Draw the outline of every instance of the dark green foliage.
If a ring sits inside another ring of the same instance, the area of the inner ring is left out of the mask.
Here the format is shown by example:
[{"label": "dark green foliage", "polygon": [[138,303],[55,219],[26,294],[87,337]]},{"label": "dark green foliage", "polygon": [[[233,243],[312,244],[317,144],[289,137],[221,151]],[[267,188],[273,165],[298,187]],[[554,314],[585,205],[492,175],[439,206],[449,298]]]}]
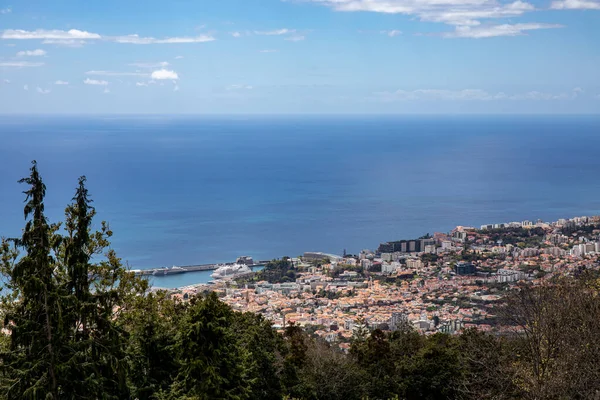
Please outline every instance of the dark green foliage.
[{"label": "dark green foliage", "polygon": [[59,225],[50,225],[44,214],[45,188],[34,161],[29,177],[19,181],[28,185],[24,212],[27,222],[21,239],[12,240],[23,253],[20,258],[9,248],[7,240],[2,243],[2,271],[7,291],[2,300],[4,315],[4,328],[10,331],[7,348],[2,353],[2,386],[8,399],[38,398],[55,399],[118,399],[128,397],[126,350],[127,334],[119,326],[117,320],[119,310],[125,309],[128,298],[143,291],[146,286],[124,270],[114,252],[109,250],[104,255],[104,260],[96,264],[89,262],[94,255],[101,256],[107,246],[111,233],[104,223],[100,232],[91,233],[91,224],[94,213],[85,185],[85,178],[81,178],[72,204],[66,210],[65,235],[59,231]]},{"label": "dark green foliage", "polygon": [[183,318],[179,325],[175,344],[173,349],[180,363],[179,372],[175,378],[170,393],[169,398],[210,399],[245,399],[249,397],[251,386],[251,381],[244,367],[248,351],[239,345],[235,332],[231,329],[230,324],[233,318],[233,311],[226,305],[218,300],[217,294],[211,293],[206,298],[194,297],[186,306]]},{"label": "dark green foliage", "polygon": [[284,335],[286,346],[283,364],[282,378],[282,383],[287,392],[293,397],[301,398],[305,393],[305,389],[301,379],[300,370],[304,367],[306,359],[306,354],[308,347],[308,338],[300,327],[291,322],[285,329]]},{"label": "dark green foliage", "polygon": [[278,400],[282,398],[283,391],[280,379],[280,373],[282,366],[282,351],[284,351],[284,338],[273,329],[271,323],[261,316],[253,313],[234,313],[231,328],[238,336],[240,346],[245,349],[248,353],[244,367],[251,383],[249,398],[258,400],[263,399],[267,400],[271,399]]},{"label": "dark green foliage", "polygon": [[483,231],[483,233],[487,235],[492,242],[497,242],[501,240],[503,245],[511,244],[514,245],[521,244],[522,247],[537,247],[542,243],[546,233],[543,228],[537,227],[528,229],[520,227],[515,228],[511,228],[495,229]]},{"label": "dark green foliage", "polygon": [[[62,324],[60,299],[63,295],[54,270],[54,252],[56,244],[53,236],[55,228],[51,227],[44,213],[44,200],[46,188],[42,181],[35,162],[33,162],[30,176],[19,181],[30,186],[25,192],[26,200],[24,215],[27,222],[21,238],[14,241],[18,248],[22,249],[25,254],[15,263],[6,265],[4,272],[8,277],[6,286],[13,292],[4,304],[4,326],[11,331],[9,349],[2,355],[2,371],[5,377],[6,395],[8,399],[37,398],[59,399],[59,356],[65,343],[64,329],[55,329]],[[21,301],[7,302],[18,297]]]},{"label": "dark green foliage", "polygon": [[429,253],[423,253],[421,256],[421,260],[425,263],[431,263],[429,264],[435,263],[438,261],[439,257],[438,255]]},{"label": "dark green foliage", "polygon": [[151,399],[156,393],[168,390],[179,368],[179,362],[174,352],[175,338],[183,306],[170,299],[164,291],[155,293],[150,293],[146,296],[138,296],[133,307],[123,315],[123,322],[129,335],[128,357],[131,364],[129,379],[133,397],[142,400]]},{"label": "dark green foliage", "polygon": [[285,257],[279,260],[273,260],[268,263],[265,267],[257,276],[257,280],[265,280],[271,283],[294,282],[296,278],[295,276],[296,270],[293,265],[289,258]]}]

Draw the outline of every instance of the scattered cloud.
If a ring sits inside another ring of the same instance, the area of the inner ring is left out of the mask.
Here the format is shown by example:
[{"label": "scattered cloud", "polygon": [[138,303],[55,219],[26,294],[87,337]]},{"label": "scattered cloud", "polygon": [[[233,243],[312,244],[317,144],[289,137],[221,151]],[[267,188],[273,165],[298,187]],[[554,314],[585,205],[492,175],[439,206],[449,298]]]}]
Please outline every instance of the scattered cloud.
[{"label": "scattered cloud", "polygon": [[109,38],[106,39],[119,43],[132,44],[146,45],[144,44],[164,44],[187,43],[197,43],[210,42],[215,40],[213,36],[207,35],[202,35],[195,37],[174,37],[168,38],[158,39],[151,37],[141,37],[135,33],[134,35],[120,36]]},{"label": "scattered cloud", "polygon": [[9,84],[12,82],[8,79],[4,79],[1,81],[5,84]]},{"label": "scattered cloud", "polygon": [[85,40],[67,39],[47,39],[42,41],[42,44],[51,44],[59,46],[68,47],[74,47],[74,48],[83,46],[87,43]]},{"label": "scattered cloud", "polygon": [[109,89],[106,87],[103,91],[104,94],[106,94],[110,93],[110,89]]},{"label": "scattered cloud", "polygon": [[40,29],[33,31],[29,31],[17,29],[17,30],[9,29],[3,31],[0,35],[0,39],[25,40],[35,39],[48,40],[59,40],[82,39],[90,40],[95,39],[101,39],[100,35],[96,33],[92,33],[75,29],[72,29],[68,31],[60,30],[48,30]]},{"label": "scattered cloud", "polygon": [[16,61],[8,61],[6,62],[0,62],[0,67],[40,67],[44,65],[46,65],[42,62],[36,62]]},{"label": "scattered cloud", "polygon": [[18,57],[29,56],[44,56],[48,53],[44,50],[40,49],[37,49],[35,50],[20,51],[16,54]]},{"label": "scattered cloud", "polygon": [[178,75],[175,71],[169,70],[162,68],[164,69],[157,70],[153,72],[152,71],[151,77],[152,79],[159,80],[177,80],[179,79]]},{"label": "scattered cloud", "polygon": [[276,36],[291,34],[295,33],[296,31],[295,29],[291,29],[283,28],[285,29],[281,29],[269,31],[255,31],[253,32],[257,35]]},{"label": "scattered cloud", "polygon": [[242,36],[243,35],[239,32],[231,32],[231,36],[235,37],[233,38],[238,38]]},{"label": "scattered cloud", "polygon": [[120,36],[103,36],[99,34],[81,30],[73,29],[67,31],[63,30],[51,30],[39,29],[32,31],[17,29],[8,29],[0,32],[0,39],[25,40],[33,40],[31,39],[43,40],[43,44],[53,44],[74,47],[79,47],[85,44],[87,40],[102,40],[127,44],[165,44],[188,43],[198,43],[214,41],[214,37],[210,35],[203,35],[192,37],[169,37],[165,38],[143,37],[136,34]]},{"label": "scattered cloud", "polygon": [[503,92],[491,93],[485,90],[479,89],[450,90],[440,89],[421,89],[410,91],[402,90],[398,90],[394,92],[381,92],[376,94],[378,100],[387,102],[398,101],[472,101],[525,100],[536,100],[540,101],[559,100],[573,100],[584,91],[580,88],[576,88],[569,92],[556,94],[534,91],[509,95]]},{"label": "scattered cloud", "polygon": [[588,0],[561,0],[552,2],[551,7],[553,9],[589,9],[600,10],[600,1]]},{"label": "scattered cloud", "polygon": [[284,40],[295,42],[297,42],[305,40],[305,36],[301,35],[296,35],[289,37]]},{"label": "scattered cloud", "polygon": [[38,93],[43,94],[47,94],[51,92],[49,89],[43,89],[39,87],[36,88],[38,89],[36,89]]},{"label": "scattered cloud", "polygon": [[379,32],[382,34],[384,34],[390,37],[394,37],[398,36],[402,34],[402,31],[398,30],[383,30]]},{"label": "scattered cloud", "polygon": [[53,83],[56,85],[69,85],[69,82],[60,80],[58,80]]},{"label": "scattered cloud", "polygon": [[160,62],[140,63],[132,63],[128,65],[140,68],[163,68],[169,66],[169,62],[163,61],[164,62]]},{"label": "scattered cloud", "polygon": [[147,87],[148,85],[148,83],[144,82],[136,82],[136,86],[139,87]]},{"label": "scattered cloud", "polygon": [[29,89],[29,87],[27,84],[23,86],[23,89],[26,91],[30,90]]},{"label": "scattered cloud", "polygon": [[88,71],[84,74],[88,75],[99,76],[114,76],[112,77],[119,76],[149,76],[149,74],[148,73],[136,72],[124,72],[112,71],[94,70],[90,70],[92,71]]},{"label": "scattered cloud", "polygon": [[229,91],[238,90],[252,90],[253,88],[253,86],[247,85],[230,85],[225,88],[225,89]]},{"label": "scattered cloud", "polygon": [[185,57],[183,56],[176,56],[175,59],[182,59]]},{"label": "scattered cloud", "polygon": [[[503,19],[517,17],[536,9],[533,5],[521,0],[509,2],[501,2],[497,0],[358,0],[305,0],[303,1],[324,5],[341,12],[369,12],[415,16],[421,21],[442,23],[460,27],[474,27],[482,25],[481,20],[502,18]],[[488,35],[482,34],[476,35],[480,32],[485,32],[483,27],[477,33],[460,35],[460,32],[446,37],[468,37],[473,38],[480,37],[507,36],[507,34],[497,34],[497,30]],[[517,24],[515,25],[494,25],[500,27],[524,25],[522,29],[511,35],[515,36],[521,34],[525,30],[542,28],[527,28],[530,24]],[[558,0],[566,2],[594,3],[599,0]],[[385,31],[389,33],[394,31]]]},{"label": "scattered cloud", "polygon": [[448,32],[442,33],[442,36],[446,38],[486,38],[504,36],[518,36],[525,35],[527,31],[532,30],[561,28],[565,26],[557,24],[533,23],[522,23],[520,24],[508,24],[484,26],[457,26],[453,32]]},{"label": "scattered cloud", "polygon": [[12,12],[12,9],[9,7],[1,9],[0,10],[0,14],[8,14]]},{"label": "scattered cloud", "polygon": [[176,83],[173,89],[173,91],[174,91],[176,92],[180,90],[180,89],[179,87]]},{"label": "scattered cloud", "polygon": [[84,80],[84,84],[91,85],[106,86],[110,83],[108,81],[102,80],[98,80],[87,78]]},{"label": "scattered cloud", "polygon": [[578,87],[577,87],[573,89],[572,92],[574,98],[578,97],[580,95],[584,94],[585,92],[582,88]]},{"label": "scattered cloud", "polygon": [[536,10],[532,4],[518,0],[511,3],[499,4],[494,1],[473,2],[471,5],[469,0],[449,0],[450,2],[454,1],[467,3],[455,8],[439,8],[431,10],[421,10],[417,13],[422,21],[445,23],[445,24],[463,26],[477,26],[481,24],[480,19],[486,19],[507,18],[520,16],[527,12]]},{"label": "scattered cloud", "polygon": [[258,52],[263,53],[273,53],[277,52],[277,50],[271,49],[264,49],[266,50],[261,50]]}]

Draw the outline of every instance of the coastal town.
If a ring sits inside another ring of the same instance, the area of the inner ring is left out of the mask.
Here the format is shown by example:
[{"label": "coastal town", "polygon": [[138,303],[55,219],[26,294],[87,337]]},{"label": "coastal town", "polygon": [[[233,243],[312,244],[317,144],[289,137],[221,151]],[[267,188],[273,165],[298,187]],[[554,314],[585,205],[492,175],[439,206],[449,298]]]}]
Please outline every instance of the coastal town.
[{"label": "coastal town", "polygon": [[[554,222],[528,221],[484,225],[478,228],[458,226],[449,233],[436,233],[416,239],[383,243],[375,250],[364,250],[355,255],[345,254],[340,256],[318,252],[306,252],[300,257],[275,260],[267,265],[262,272],[236,279],[218,280],[209,285],[196,285],[173,290],[171,295],[184,299],[202,291],[214,291],[235,310],[262,314],[280,329],[293,322],[331,343],[336,343],[343,349],[347,349],[353,334],[359,328],[376,328],[393,331],[409,325],[425,334],[440,332],[453,334],[471,326],[486,331],[502,328],[497,323],[497,312],[504,293],[517,285],[527,282],[533,285],[539,285],[559,276],[573,276],[598,267],[600,254],[600,216],[563,219]],[[252,263],[251,258],[245,257],[241,262]]]}]

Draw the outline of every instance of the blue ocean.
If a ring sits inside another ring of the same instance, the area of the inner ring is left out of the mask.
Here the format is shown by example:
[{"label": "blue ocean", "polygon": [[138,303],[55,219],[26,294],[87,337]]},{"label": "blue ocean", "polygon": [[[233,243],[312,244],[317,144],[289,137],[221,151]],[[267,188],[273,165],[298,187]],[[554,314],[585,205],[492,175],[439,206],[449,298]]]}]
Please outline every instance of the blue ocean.
[{"label": "blue ocean", "polygon": [[[46,211],[52,221],[63,219],[64,208],[73,196],[78,176],[86,175],[99,219],[108,221],[114,233],[113,247],[130,267],[141,269],[177,265],[235,261],[236,256],[249,255],[259,259],[301,255],[304,251],[320,251],[338,254],[376,248],[380,242],[410,238],[463,225],[569,217],[600,214],[600,118],[591,116],[250,116],[187,117],[177,116],[128,116],[58,117],[0,116],[0,236],[17,237],[24,224],[22,209],[24,198],[18,179],[27,175],[31,160],[37,160],[47,187]],[[164,282],[154,282],[159,286],[179,286],[206,278],[195,274],[185,274]]]}]

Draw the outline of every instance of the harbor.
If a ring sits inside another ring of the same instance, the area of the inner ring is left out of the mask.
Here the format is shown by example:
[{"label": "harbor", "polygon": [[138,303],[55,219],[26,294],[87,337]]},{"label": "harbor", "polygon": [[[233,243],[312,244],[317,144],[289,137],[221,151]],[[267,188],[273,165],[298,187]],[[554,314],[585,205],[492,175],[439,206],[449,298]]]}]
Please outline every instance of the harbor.
[{"label": "harbor", "polygon": [[[235,262],[208,264],[203,264],[180,266],[174,266],[166,268],[140,269],[136,269],[132,270],[135,274],[148,277],[153,287],[160,288],[171,289],[196,284],[206,284],[211,282],[216,279],[213,275],[219,270],[227,270],[237,265],[242,265],[248,268],[246,273],[252,273],[261,270],[270,261],[255,261],[250,257],[238,257]],[[230,277],[239,276],[239,274],[235,274]]]}]

